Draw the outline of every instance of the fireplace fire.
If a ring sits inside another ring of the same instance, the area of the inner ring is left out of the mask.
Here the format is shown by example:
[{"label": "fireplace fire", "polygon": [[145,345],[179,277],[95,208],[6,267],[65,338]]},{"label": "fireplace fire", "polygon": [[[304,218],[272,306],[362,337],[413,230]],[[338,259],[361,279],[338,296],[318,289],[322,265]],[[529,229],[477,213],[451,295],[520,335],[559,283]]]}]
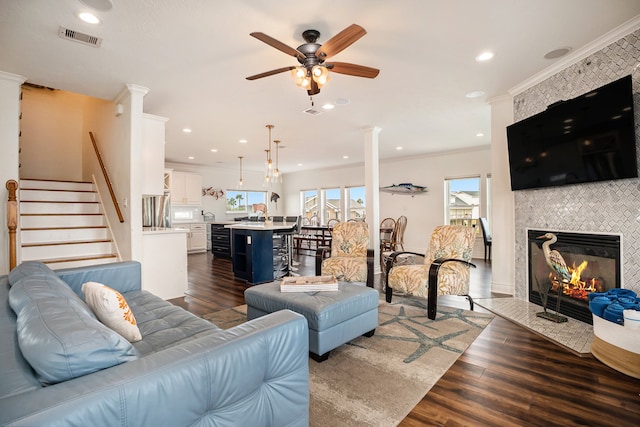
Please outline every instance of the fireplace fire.
[{"label": "fireplace fire", "polygon": [[543,245],[548,237],[550,231],[536,230],[528,230],[529,290],[529,302],[543,306],[544,291],[548,290],[547,310],[555,311],[558,292],[561,288],[560,313],[587,323],[592,324],[592,318],[588,303],[588,295],[592,292],[603,292],[621,286],[621,264],[620,260],[621,236],[610,234],[593,234],[562,232],[550,232],[558,239],[548,247],[552,253],[545,256]]}]

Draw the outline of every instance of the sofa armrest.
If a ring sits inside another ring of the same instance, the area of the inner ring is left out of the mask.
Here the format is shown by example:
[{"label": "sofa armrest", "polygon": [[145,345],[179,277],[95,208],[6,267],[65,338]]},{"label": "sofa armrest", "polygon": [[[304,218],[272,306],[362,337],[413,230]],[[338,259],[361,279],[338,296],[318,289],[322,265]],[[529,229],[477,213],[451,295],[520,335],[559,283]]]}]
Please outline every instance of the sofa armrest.
[{"label": "sofa armrest", "polygon": [[141,290],[141,266],[139,262],[133,261],[126,261],[106,264],[55,270],[55,273],[61,278],[79,295],[83,298],[81,288],[83,283],[90,281],[101,283],[106,285],[116,290],[121,293],[132,291]]},{"label": "sofa armrest", "polygon": [[197,339],[96,373],[0,400],[0,426],[111,425],[130,426],[187,425],[204,424],[222,426],[240,425],[263,426],[307,426],[309,419],[308,329],[305,317],[288,310],[283,310],[245,323],[231,329]]}]

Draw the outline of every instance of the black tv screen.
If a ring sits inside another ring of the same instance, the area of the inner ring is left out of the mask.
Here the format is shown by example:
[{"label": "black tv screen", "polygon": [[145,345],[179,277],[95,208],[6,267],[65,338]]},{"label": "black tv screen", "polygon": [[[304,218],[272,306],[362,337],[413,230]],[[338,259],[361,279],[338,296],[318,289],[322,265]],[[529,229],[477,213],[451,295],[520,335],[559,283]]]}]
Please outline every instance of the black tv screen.
[{"label": "black tv screen", "polygon": [[634,113],[631,75],[622,78],[576,98],[551,105],[545,111],[507,127],[508,148],[512,190],[517,190],[638,177],[636,142],[634,126]]}]

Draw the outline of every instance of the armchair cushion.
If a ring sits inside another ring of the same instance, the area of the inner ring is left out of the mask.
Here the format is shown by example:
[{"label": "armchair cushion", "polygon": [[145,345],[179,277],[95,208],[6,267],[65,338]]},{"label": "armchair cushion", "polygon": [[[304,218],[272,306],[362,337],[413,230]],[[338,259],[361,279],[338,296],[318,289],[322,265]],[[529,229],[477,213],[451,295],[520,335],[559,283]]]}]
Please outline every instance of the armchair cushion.
[{"label": "armchair cushion", "polygon": [[343,257],[366,258],[369,240],[368,229],[367,224],[363,222],[346,222],[336,224],[333,228],[332,236],[331,257]]},{"label": "armchair cushion", "polygon": [[321,275],[332,275],[341,281],[354,282],[366,282],[368,278],[368,249],[369,237],[367,224],[363,222],[343,222],[335,225],[332,234],[332,242],[330,258],[322,259],[321,270]]},{"label": "armchair cushion", "polygon": [[367,279],[367,262],[366,257],[362,258],[346,257],[332,257],[324,260],[322,264],[322,275],[331,275],[335,277],[340,281],[353,282],[365,282]]},{"label": "armchair cushion", "polygon": [[[395,267],[390,271],[388,283],[390,287],[396,291],[404,292],[408,294],[427,298],[428,288],[428,277],[430,265],[421,264],[419,265],[400,265]],[[463,295],[468,294],[469,290],[470,276],[470,270],[468,266],[458,263],[446,263],[441,266],[438,272],[438,295]]]}]

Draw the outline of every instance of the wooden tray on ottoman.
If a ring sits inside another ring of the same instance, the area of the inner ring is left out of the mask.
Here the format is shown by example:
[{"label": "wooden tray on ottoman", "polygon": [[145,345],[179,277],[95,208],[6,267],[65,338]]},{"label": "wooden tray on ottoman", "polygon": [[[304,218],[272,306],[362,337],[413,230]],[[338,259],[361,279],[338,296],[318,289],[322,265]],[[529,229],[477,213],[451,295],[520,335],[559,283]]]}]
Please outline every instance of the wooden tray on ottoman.
[{"label": "wooden tray on ottoman", "polygon": [[337,278],[330,276],[289,276],[287,277],[283,277],[281,282],[280,289],[281,292],[306,292],[329,291],[339,291]]}]

